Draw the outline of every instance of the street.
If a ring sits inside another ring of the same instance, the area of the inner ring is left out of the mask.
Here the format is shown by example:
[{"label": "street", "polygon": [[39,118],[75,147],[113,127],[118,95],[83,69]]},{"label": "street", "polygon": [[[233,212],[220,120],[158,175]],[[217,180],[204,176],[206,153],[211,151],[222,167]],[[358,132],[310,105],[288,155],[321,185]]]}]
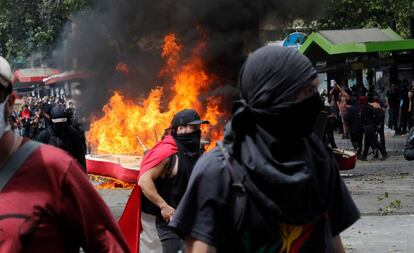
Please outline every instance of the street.
[{"label": "street", "polygon": [[342,234],[344,245],[348,252],[414,252],[414,215],[414,202],[413,198],[414,194],[414,177],[413,170],[414,163],[406,161],[400,156],[391,156],[387,161],[369,162],[359,162],[356,168],[343,177],[352,195],[354,200],[359,208],[362,216],[360,220]]},{"label": "street", "polygon": [[[344,246],[347,252],[414,252],[414,174],[413,172],[414,162],[408,162],[402,157],[401,152],[404,145],[405,137],[387,137],[388,149],[391,155],[386,161],[372,160],[368,159],[366,162],[358,161],[355,169],[341,172],[343,178],[352,195],[354,200],[361,212],[361,219],[348,229],[341,234]],[[98,190],[110,208],[117,220],[122,213],[130,192],[130,190],[117,190]],[[340,147],[349,147],[349,140],[341,140],[337,138],[337,142]]]}]

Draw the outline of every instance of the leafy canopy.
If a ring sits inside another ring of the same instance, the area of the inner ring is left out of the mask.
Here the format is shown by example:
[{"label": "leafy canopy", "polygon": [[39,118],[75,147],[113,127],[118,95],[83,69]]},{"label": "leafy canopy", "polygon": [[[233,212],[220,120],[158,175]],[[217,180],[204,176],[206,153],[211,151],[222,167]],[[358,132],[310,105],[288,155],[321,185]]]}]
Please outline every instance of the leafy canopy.
[{"label": "leafy canopy", "polygon": [[317,23],[317,29],[321,30],[334,29],[344,29],[367,28],[377,27],[382,28],[386,28],[391,25],[392,22],[395,22],[397,32],[402,36],[406,38],[409,36],[409,23],[408,18],[414,15],[414,0],[333,0],[329,0],[327,8],[325,12],[319,19]]},{"label": "leafy canopy", "polygon": [[89,4],[88,0],[0,0],[0,55],[8,59],[13,64],[21,62],[30,55],[37,52],[41,52],[45,57],[53,51],[54,44],[57,40],[62,30],[64,25],[70,18],[73,13],[83,10]]}]

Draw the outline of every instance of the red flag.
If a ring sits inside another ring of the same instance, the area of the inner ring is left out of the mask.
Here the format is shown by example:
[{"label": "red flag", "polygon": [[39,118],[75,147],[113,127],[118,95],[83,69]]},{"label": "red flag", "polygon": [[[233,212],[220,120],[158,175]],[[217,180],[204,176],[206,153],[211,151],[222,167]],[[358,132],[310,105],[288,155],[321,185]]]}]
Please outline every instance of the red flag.
[{"label": "red flag", "polygon": [[[141,222],[141,204],[140,200],[141,196],[141,189],[137,184],[132,191],[125,208],[123,214],[122,214],[118,223],[132,253],[139,253],[139,246],[140,234],[142,230]],[[178,152],[177,146],[172,136],[168,134],[163,140],[158,143],[150,150],[146,153],[141,163],[140,170],[138,178],[146,172],[151,169],[157,165],[162,161],[172,155]]]}]

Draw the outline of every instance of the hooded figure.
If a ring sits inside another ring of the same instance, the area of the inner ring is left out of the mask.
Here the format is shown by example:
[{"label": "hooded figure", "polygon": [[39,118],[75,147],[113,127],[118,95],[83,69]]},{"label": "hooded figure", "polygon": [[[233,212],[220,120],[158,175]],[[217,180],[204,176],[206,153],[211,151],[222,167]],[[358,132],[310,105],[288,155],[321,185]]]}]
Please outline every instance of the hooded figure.
[{"label": "hooded figure", "polygon": [[268,46],[259,49],[249,56],[240,73],[239,84],[241,100],[235,104],[233,117],[226,127],[223,142],[201,158],[194,169],[188,188],[170,224],[190,238],[186,242],[186,252],[203,252],[199,245],[207,244],[207,248],[216,248],[218,252],[332,252],[341,245],[338,235],[358,219],[359,214],[340,176],[333,156],[312,132],[314,125],[322,106],[321,100],[317,91],[318,82],[315,70],[308,59],[296,50],[279,47]]},{"label": "hooded figure", "polygon": [[36,140],[40,142],[54,146],[66,151],[76,159],[86,172],[86,163],[85,159],[86,151],[85,139],[81,132],[77,131],[70,125],[66,114],[64,108],[56,106],[51,109],[50,116],[51,121],[49,126],[44,130],[40,132]]}]

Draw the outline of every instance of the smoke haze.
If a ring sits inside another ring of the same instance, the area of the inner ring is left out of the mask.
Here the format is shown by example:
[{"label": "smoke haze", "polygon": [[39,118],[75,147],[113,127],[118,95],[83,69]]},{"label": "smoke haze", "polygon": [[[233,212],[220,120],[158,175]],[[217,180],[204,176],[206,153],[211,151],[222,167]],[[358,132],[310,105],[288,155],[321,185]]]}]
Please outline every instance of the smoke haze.
[{"label": "smoke haze", "polygon": [[[79,15],[73,17],[71,24],[67,25],[62,37],[62,45],[57,56],[65,67],[71,69],[73,64],[66,59],[75,59],[79,69],[95,73],[94,77],[86,83],[83,93],[83,108],[90,112],[98,112],[115,90],[120,90],[130,98],[144,97],[150,89],[164,82],[159,77],[159,72],[164,63],[160,56],[162,42],[165,35],[172,32],[176,34],[179,41],[184,47],[182,53],[188,56],[204,34],[206,39],[206,47],[202,53],[202,58],[208,72],[217,76],[217,82],[211,88],[211,94],[234,93],[239,70],[248,53],[261,46],[263,42],[260,39],[260,27],[268,17],[277,17],[281,25],[295,18],[312,19],[320,10],[326,0],[207,0],[203,1],[185,0],[121,0],[117,1],[107,0],[96,1],[91,9]],[[128,74],[115,71],[116,65],[121,62],[128,66]]]}]

